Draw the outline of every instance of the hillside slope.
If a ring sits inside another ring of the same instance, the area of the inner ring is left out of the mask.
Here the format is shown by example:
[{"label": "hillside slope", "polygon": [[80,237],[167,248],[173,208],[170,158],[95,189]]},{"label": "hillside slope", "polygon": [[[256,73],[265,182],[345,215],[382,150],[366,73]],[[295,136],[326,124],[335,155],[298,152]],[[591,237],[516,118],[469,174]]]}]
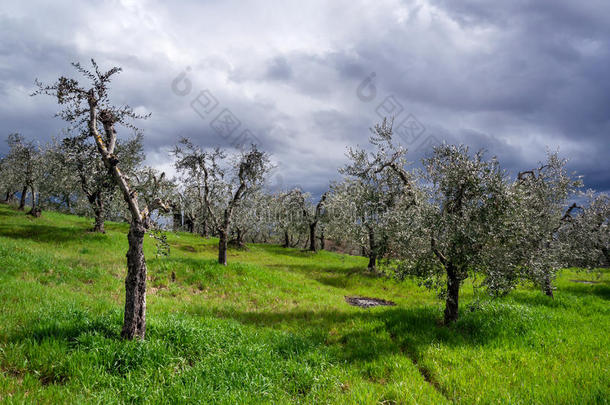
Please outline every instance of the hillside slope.
[{"label": "hillside slope", "polygon": [[[149,267],[147,340],[141,343],[120,340],[127,226],[109,222],[105,236],[88,232],[92,220],[45,211],[42,218],[34,219],[6,206],[0,206],[0,401],[50,403],[194,402],[205,403],[452,403],[606,403],[610,395],[610,273],[588,274],[565,270],[557,282],[556,298],[551,300],[530,286],[523,286],[505,298],[491,301],[485,298],[473,307],[472,287],[465,285],[461,319],[451,328],[439,326],[443,308],[435,296],[412,281],[398,282],[365,274],[366,259],[327,252],[313,253],[267,245],[251,245],[247,251],[230,251],[228,267],[215,265],[216,241],[185,233],[168,234],[172,254],[167,258],[155,258],[154,240],[147,238],[145,248]],[[394,301],[398,305],[363,309],[346,304],[345,295],[370,296]]]}]

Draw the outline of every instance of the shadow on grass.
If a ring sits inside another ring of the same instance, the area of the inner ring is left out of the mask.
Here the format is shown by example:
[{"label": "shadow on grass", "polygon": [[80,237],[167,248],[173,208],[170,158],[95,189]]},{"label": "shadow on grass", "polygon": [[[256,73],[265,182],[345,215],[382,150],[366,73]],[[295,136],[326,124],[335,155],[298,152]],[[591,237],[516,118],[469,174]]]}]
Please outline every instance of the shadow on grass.
[{"label": "shadow on grass", "polygon": [[314,278],[319,276],[332,274],[340,276],[345,276],[347,277],[355,275],[376,280],[379,276],[366,270],[366,267],[348,267],[337,265],[324,265],[319,263],[303,264],[291,264],[267,264],[266,267],[275,268],[288,268],[292,271],[301,273],[312,276]]},{"label": "shadow on grass", "polygon": [[256,244],[256,248],[257,247],[269,254],[280,256],[285,256],[297,258],[311,258],[315,257],[317,253],[307,250],[302,250],[298,248],[285,248],[279,245],[269,244]]},{"label": "shadow on grass", "polygon": [[[39,224],[30,224],[26,226],[14,226],[0,225],[0,235],[3,236],[15,239],[30,240],[38,242],[54,244],[52,243],[71,241],[81,241],[85,236],[87,232],[82,229],[70,227],[62,227],[50,226]],[[96,237],[105,237],[101,234],[97,234]]]},{"label": "shadow on grass", "polygon": [[53,313],[51,317],[32,320],[10,335],[9,342],[20,342],[27,339],[41,342],[47,339],[65,341],[70,344],[76,342],[77,338],[82,335],[88,333],[96,333],[108,338],[120,338],[120,332],[122,317],[120,311],[113,311],[101,316],[93,317],[85,311],[72,309],[70,310],[60,311]]},{"label": "shadow on grass", "polygon": [[21,215],[25,215],[25,211],[19,211],[8,205],[1,203],[0,204],[0,216],[13,217],[19,216]]},{"label": "shadow on grass", "polygon": [[[421,306],[409,308],[376,308],[372,310],[342,311],[337,310],[325,311],[300,310],[269,312],[254,312],[216,309],[211,311],[209,315],[224,319],[232,319],[247,325],[294,330],[300,333],[323,333],[329,336],[327,344],[340,344],[343,359],[350,361],[369,361],[388,354],[404,353],[416,362],[424,349],[435,343],[443,343],[451,346],[466,345],[471,346],[484,345],[503,335],[514,333],[510,328],[527,329],[532,325],[522,324],[505,325],[507,312],[513,309],[504,308],[471,312],[461,307],[461,319],[450,327],[442,326],[442,312],[438,306]],[[512,318],[518,318],[519,314],[513,311]]]},{"label": "shadow on grass", "polygon": [[577,284],[559,287],[559,291],[575,295],[580,297],[593,295],[606,300],[610,300],[610,284],[605,282],[598,284]]}]

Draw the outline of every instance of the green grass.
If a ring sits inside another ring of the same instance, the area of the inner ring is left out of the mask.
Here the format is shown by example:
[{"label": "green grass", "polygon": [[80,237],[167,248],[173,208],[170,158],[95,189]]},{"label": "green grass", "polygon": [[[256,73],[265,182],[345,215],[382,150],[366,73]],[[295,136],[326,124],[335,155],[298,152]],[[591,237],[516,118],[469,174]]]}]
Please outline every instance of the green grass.
[{"label": "green grass", "polygon": [[[126,224],[108,223],[106,235],[90,234],[91,220],[47,211],[37,220],[5,206],[0,206],[0,402],[69,403],[416,403],[420,404],[461,403],[566,404],[607,403],[610,396],[610,273],[580,273],[566,269],[559,277],[554,301],[527,284],[503,299],[485,300],[471,311],[472,287],[464,286],[460,320],[450,328],[440,326],[442,305],[433,294],[410,280],[403,282],[366,275],[366,259],[325,252],[316,254],[266,245],[250,245],[248,251],[230,251],[227,268],[215,264],[216,240],[183,233],[169,235],[171,257],[155,259],[153,239],[147,238],[145,248],[149,266],[147,340],[130,342],[119,339],[124,295]],[[396,307],[379,307],[366,310],[346,305],[345,295],[365,295],[396,301]],[[575,283],[574,279],[596,280],[595,284]]]}]

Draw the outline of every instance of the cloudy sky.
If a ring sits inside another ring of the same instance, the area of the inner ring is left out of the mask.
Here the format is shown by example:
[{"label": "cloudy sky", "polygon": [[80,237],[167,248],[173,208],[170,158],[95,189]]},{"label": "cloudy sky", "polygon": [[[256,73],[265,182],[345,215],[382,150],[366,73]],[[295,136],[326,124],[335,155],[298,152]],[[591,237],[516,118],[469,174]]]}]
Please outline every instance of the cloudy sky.
[{"label": "cloudy sky", "polygon": [[[65,124],[53,116],[57,108],[52,99],[30,96],[35,78],[50,82],[61,75],[74,75],[70,62],[95,58],[102,67],[121,66],[124,70],[113,84],[113,98],[117,104],[126,103],[153,116],[138,126],[144,129],[147,163],[172,172],[168,149],[180,136],[189,136],[202,146],[239,147],[240,142],[254,140],[272,154],[277,166],[271,182],[277,187],[299,186],[318,195],[344,162],[346,145],[366,145],[370,127],[384,115],[395,115],[395,128],[416,162],[437,142],[464,143],[498,156],[508,170],[528,169],[544,158],[546,149],[557,150],[570,160],[570,168],[584,175],[586,186],[610,191],[610,3],[606,0],[547,0],[491,2],[480,0],[452,1],[448,0],[229,1],[6,1],[0,3],[0,120],[4,137],[14,131],[43,142],[60,133]],[[3,142],[0,153],[7,152]]]}]

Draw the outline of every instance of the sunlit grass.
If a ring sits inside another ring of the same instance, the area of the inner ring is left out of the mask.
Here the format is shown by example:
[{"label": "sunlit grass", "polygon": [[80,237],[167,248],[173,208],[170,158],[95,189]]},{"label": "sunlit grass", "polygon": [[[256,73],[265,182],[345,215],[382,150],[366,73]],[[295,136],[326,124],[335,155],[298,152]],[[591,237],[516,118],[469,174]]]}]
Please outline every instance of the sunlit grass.
[{"label": "sunlit grass", "polygon": [[[21,213],[1,205],[0,218],[0,402],[31,402],[110,403],[125,402],[210,403],[293,402],[316,403],[539,403],[607,403],[610,392],[610,283],[607,271],[591,274],[565,270],[558,280],[554,301],[529,286],[523,286],[503,299],[485,300],[471,312],[472,288],[464,286],[460,320],[450,328],[440,326],[443,307],[433,293],[418,286],[414,280],[401,282],[365,274],[366,259],[327,252],[312,253],[266,245],[251,245],[247,251],[229,251],[229,267],[216,265],[216,240],[183,233],[169,235],[171,257],[156,258],[153,238],[147,238],[145,248],[149,268],[147,341],[127,342],[119,338],[122,316],[127,225],[107,224],[107,235],[90,234],[91,220],[49,212],[36,220]],[[345,295],[363,295],[393,300],[397,306],[362,309],[345,304]],[[591,280],[594,284],[579,283],[571,280]]]}]

